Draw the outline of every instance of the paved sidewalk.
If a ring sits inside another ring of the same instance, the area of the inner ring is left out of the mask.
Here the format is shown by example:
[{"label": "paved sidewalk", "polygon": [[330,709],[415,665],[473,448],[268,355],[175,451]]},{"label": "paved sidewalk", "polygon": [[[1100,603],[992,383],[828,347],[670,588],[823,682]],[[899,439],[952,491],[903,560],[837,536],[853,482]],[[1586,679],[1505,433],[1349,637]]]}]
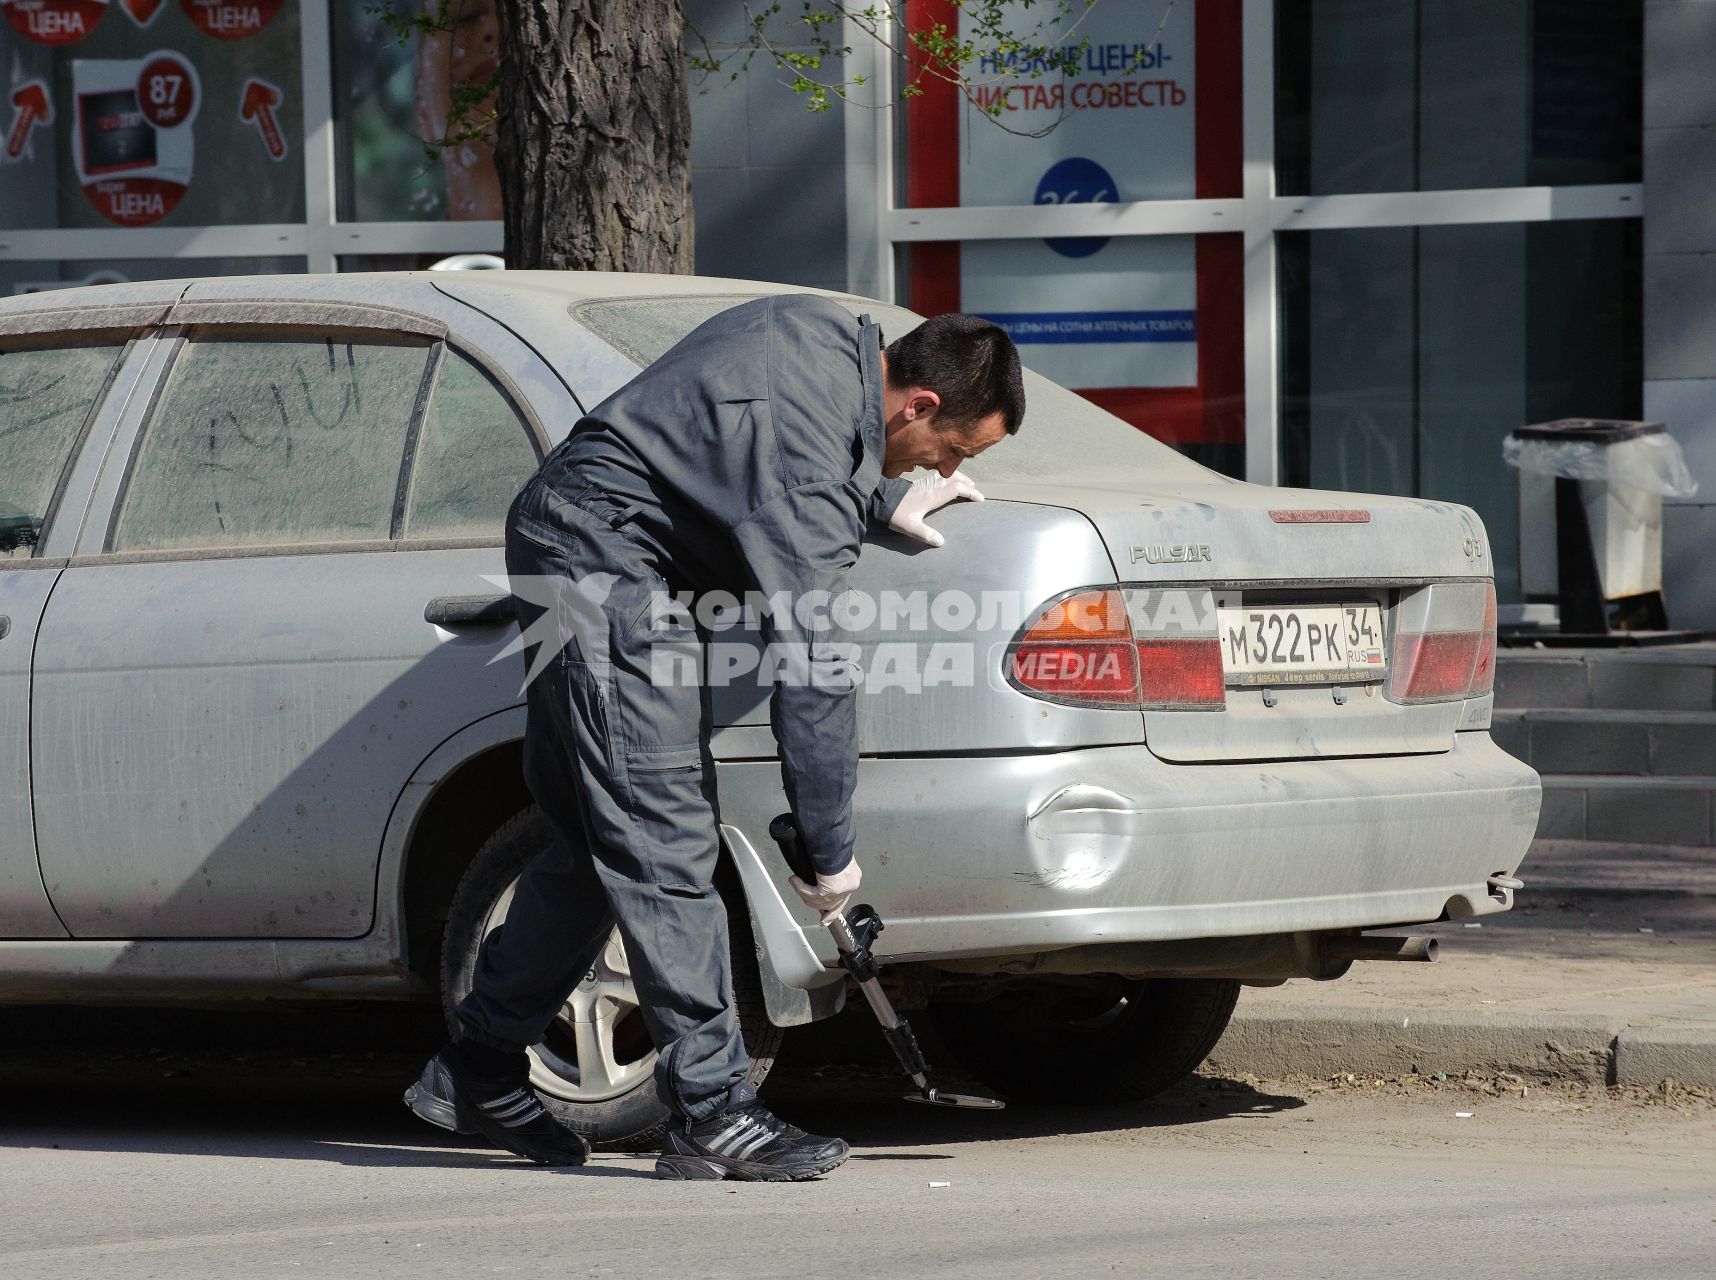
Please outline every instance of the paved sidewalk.
[{"label": "paved sidewalk", "polygon": [[1514,1074],[1529,1080],[1568,1079],[1656,1088],[1667,1078],[1688,1085],[1716,1087],[1716,854],[1709,850],[1540,840],[1519,871],[1526,884],[1510,914],[1485,918],[1478,929],[1456,922],[1407,931],[1436,936],[1443,950],[1434,964],[1360,962],[1340,981],[1245,989],[1233,1024],[1210,1060],[1215,1069],[1254,1074]]}]

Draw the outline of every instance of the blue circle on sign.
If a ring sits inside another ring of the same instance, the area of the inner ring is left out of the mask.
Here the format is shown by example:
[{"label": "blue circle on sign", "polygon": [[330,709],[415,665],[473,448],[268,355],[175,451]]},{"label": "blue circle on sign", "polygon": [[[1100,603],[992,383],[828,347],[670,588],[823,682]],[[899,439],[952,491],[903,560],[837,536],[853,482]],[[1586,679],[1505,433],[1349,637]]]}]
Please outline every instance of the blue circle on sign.
[{"label": "blue circle on sign", "polygon": [[[1083,157],[1068,157],[1051,166],[1039,181],[1035,197],[1035,204],[1113,203],[1118,200],[1118,189],[1111,175],[1097,162]],[[1055,252],[1070,258],[1082,258],[1097,253],[1108,241],[1108,237],[1063,237],[1046,239],[1045,244]]]}]

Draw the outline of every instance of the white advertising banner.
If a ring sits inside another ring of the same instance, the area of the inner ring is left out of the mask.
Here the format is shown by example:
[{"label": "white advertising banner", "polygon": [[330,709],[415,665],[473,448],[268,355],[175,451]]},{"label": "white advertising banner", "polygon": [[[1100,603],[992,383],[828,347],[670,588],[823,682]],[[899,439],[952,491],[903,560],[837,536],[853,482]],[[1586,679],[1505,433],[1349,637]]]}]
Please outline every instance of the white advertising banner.
[{"label": "white advertising banner", "polygon": [[[1196,196],[1194,3],[1179,0],[1163,24],[1164,0],[1109,0],[1087,11],[1076,33],[1087,40],[1077,75],[1056,74],[986,83],[1017,60],[984,58],[976,67],[978,105],[962,104],[960,172],[962,206],[1101,203]],[[1191,386],[1197,384],[1196,243],[1189,237],[965,242],[961,252],[961,307],[989,317],[1010,331],[1027,365],[1065,385],[1082,388]],[[1015,9],[1015,31],[1030,30],[1042,6]],[[999,127],[980,108],[997,100],[1003,107]],[[1042,137],[1026,136],[1055,125]]]}]

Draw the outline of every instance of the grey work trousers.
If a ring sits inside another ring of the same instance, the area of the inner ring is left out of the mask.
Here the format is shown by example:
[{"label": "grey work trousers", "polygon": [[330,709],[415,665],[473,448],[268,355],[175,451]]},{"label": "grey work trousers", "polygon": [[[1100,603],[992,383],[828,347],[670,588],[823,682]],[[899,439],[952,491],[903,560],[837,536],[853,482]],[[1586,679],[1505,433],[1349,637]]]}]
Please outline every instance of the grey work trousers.
[{"label": "grey work trousers", "polygon": [[506,558],[522,626],[542,618],[544,591],[553,592],[548,646],[564,644],[527,688],[526,781],[557,837],[521,874],[506,920],[481,945],[472,990],[456,1009],[462,1037],[512,1050],[537,1043],[618,924],[646,1024],[659,1054],[655,1085],[664,1104],[695,1121],[721,1112],[749,1066],[734,1007],[726,909],[712,882],[719,859],[713,764],[709,753],[704,692],[697,683],[652,680],[652,647],[696,648],[698,636],[690,626],[663,628],[650,609],[652,593],[666,589],[646,548],[623,530],[625,513],[592,489],[567,498],[533,479],[515,500],[508,522]]}]

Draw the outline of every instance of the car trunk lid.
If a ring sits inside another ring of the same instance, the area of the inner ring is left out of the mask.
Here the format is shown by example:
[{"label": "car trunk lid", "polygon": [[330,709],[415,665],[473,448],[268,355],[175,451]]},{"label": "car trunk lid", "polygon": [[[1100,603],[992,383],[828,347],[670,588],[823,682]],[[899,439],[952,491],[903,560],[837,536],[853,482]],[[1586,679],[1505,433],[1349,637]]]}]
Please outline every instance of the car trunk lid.
[{"label": "car trunk lid", "polygon": [[[1476,513],[1460,505],[1401,498],[1218,483],[1174,483],[1123,488],[1050,481],[1027,486],[1035,500],[1082,510],[1103,538],[1131,606],[1135,628],[1154,617],[1172,635],[1182,626],[1177,617],[1202,617],[1205,628],[1220,626],[1225,650],[1248,618],[1277,622],[1347,619],[1379,625],[1382,634],[1364,642],[1375,670],[1318,671],[1315,651],[1308,671],[1246,674],[1227,652],[1225,705],[1218,710],[1146,709],[1145,738],[1154,755],[1174,761],[1239,761],[1418,753],[1449,750],[1456,729],[1487,724],[1489,697],[1410,703],[1392,697],[1386,673],[1396,661],[1394,634],[1427,615],[1435,591],[1443,615],[1451,592],[1477,589],[1429,584],[1482,583],[1491,573],[1487,541]],[[995,498],[1021,497],[1026,486],[990,482],[984,492]],[[1163,604],[1182,591],[1190,603],[1176,610]]]}]

